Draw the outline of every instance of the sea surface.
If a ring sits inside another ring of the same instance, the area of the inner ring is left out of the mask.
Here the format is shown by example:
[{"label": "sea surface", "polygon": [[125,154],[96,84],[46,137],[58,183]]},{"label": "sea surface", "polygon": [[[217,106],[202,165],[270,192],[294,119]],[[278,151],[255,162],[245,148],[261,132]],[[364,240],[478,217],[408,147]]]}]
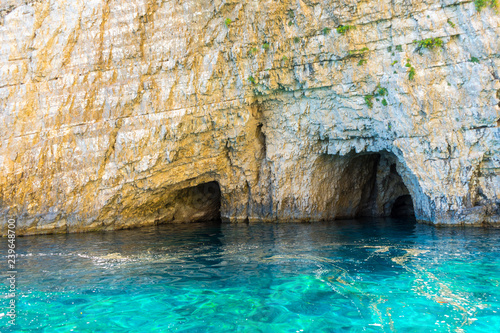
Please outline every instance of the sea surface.
[{"label": "sea surface", "polygon": [[161,226],[112,232],[24,237],[17,238],[17,314],[16,326],[8,326],[9,318],[5,315],[7,303],[7,239],[3,239],[0,253],[2,262],[0,332],[7,332],[338,332],[500,332],[500,230],[476,228],[437,228],[402,219],[365,219],[324,223],[240,224],[199,223]]}]

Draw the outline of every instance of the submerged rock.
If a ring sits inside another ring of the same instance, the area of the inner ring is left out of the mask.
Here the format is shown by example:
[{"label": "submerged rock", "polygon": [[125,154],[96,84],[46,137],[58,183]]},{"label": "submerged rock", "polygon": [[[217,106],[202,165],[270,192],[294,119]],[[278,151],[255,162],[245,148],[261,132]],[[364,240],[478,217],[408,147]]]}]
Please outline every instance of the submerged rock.
[{"label": "submerged rock", "polygon": [[500,224],[500,42],[500,16],[489,6],[478,12],[473,2],[451,1],[326,1],[180,1],[128,0],[64,1],[60,0],[24,1],[5,0],[0,7],[0,190],[0,223],[5,231],[7,218],[17,218],[19,233],[28,234],[118,229],[165,222],[220,218],[227,221],[305,221],[366,216],[414,214],[419,221],[436,224]]}]

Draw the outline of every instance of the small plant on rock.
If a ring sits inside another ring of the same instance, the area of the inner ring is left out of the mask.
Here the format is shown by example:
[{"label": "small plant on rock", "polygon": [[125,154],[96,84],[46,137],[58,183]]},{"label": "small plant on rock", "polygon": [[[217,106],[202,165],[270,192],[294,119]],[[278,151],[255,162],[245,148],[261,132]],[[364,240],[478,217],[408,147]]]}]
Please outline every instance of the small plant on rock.
[{"label": "small plant on rock", "polygon": [[230,27],[229,26],[232,22],[233,21],[229,18],[226,18],[224,22],[226,27]]},{"label": "small plant on rock", "polygon": [[364,55],[370,50],[366,47],[363,48],[359,50],[349,50],[348,53],[348,57],[353,57],[355,58],[364,57]]},{"label": "small plant on rock", "polygon": [[364,98],[366,105],[371,109],[373,106],[373,100],[374,96],[372,95],[366,95]]},{"label": "small plant on rock", "polygon": [[295,15],[293,10],[291,8],[289,11],[288,9],[287,15],[289,19],[288,24],[288,26],[292,26],[294,23]]},{"label": "small plant on rock", "polygon": [[441,38],[429,38],[415,42],[418,44],[418,49],[424,48],[431,49],[443,47],[443,43],[444,44]]},{"label": "small plant on rock", "polygon": [[[373,101],[374,97],[378,102],[380,97],[388,96],[388,92],[387,88],[383,87],[379,84],[377,84],[377,85],[372,93],[364,97],[365,103],[369,108],[372,108],[374,104],[373,105]],[[382,98],[381,103],[383,106],[387,106],[388,104],[387,100],[384,98]]]},{"label": "small plant on rock", "polygon": [[479,12],[483,9],[487,7],[496,8],[498,7],[498,0],[474,0],[474,3],[477,11]]},{"label": "small plant on rock", "polygon": [[342,25],[338,27],[337,27],[336,31],[341,34],[345,34],[346,32],[350,30],[355,29],[355,27],[354,26],[346,25]]},{"label": "small plant on rock", "polygon": [[384,87],[381,87],[380,84],[376,87],[374,96],[376,97],[389,95],[388,94],[388,90]]},{"label": "small plant on rock", "polygon": [[410,67],[408,74],[408,77],[410,81],[413,81],[416,74],[415,68],[414,67]]},{"label": "small plant on rock", "polygon": [[252,56],[256,54],[258,51],[259,50],[255,47],[252,48],[248,51],[248,55]]},{"label": "small plant on rock", "polygon": [[405,67],[409,68],[408,75],[408,77],[410,81],[414,80],[415,74],[416,76],[416,71],[414,67],[411,64],[409,59],[407,59],[407,64],[406,62]]},{"label": "small plant on rock", "polygon": [[370,50],[366,47],[363,48],[359,50],[352,50],[348,51],[348,55],[347,58],[361,58],[358,62],[357,66],[362,66],[367,63],[367,60],[365,58],[366,53]]}]

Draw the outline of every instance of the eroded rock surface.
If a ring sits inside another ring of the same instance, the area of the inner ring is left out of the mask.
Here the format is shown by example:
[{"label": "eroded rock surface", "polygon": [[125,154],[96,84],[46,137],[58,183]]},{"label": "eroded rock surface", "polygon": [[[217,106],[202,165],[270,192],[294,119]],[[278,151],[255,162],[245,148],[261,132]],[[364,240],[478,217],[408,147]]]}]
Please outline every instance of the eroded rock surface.
[{"label": "eroded rock surface", "polygon": [[[196,200],[184,190],[216,181],[220,187],[220,214],[224,221],[293,221],[316,220],[364,215],[389,216],[397,199],[410,194],[416,216],[419,221],[438,224],[500,224],[500,15],[487,6],[478,12],[472,1],[448,0],[307,1],[89,0],[3,0],[0,6],[0,221],[4,230],[8,216],[17,218],[19,234],[117,229],[170,221],[176,216],[193,217],[199,213],[179,209],[184,200]],[[442,46],[424,47],[413,42],[431,38],[442,40]],[[217,214],[203,206],[198,216]]]}]

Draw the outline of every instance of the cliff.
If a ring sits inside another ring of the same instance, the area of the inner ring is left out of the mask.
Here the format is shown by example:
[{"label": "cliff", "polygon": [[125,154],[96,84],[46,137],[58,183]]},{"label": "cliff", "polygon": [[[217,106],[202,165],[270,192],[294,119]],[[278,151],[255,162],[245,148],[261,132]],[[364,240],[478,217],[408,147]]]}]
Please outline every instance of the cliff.
[{"label": "cliff", "polygon": [[385,216],[413,208],[418,221],[435,224],[500,225],[500,16],[497,9],[487,5],[478,9],[473,1],[447,0],[337,0],[261,1],[141,0],[3,0],[0,6],[0,222],[4,231],[8,217],[18,219],[18,232],[28,234],[118,229],[164,222],[182,222],[218,216],[227,221],[308,221],[361,216]]}]

